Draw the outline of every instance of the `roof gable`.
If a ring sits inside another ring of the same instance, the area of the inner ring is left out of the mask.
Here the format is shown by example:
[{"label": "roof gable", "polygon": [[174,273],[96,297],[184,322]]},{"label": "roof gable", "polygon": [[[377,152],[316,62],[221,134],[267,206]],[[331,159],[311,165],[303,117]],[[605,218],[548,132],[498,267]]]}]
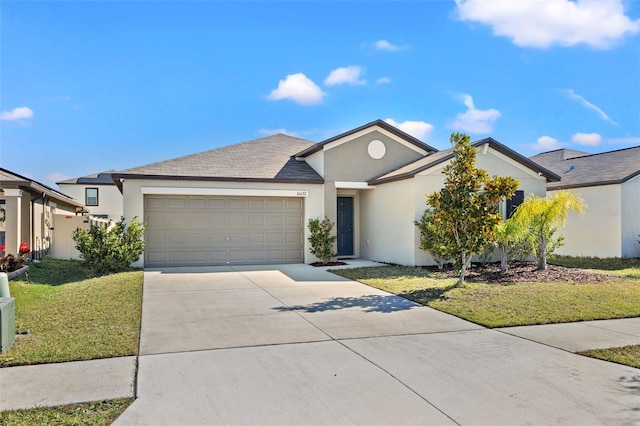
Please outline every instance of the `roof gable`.
[{"label": "roof gable", "polygon": [[[370,184],[381,184],[411,178],[420,173],[435,167],[454,158],[453,148],[436,152],[416,161],[401,167],[395,170],[375,178],[369,181]],[[561,178],[551,171],[530,160],[492,138],[486,138],[472,143],[472,146],[479,148],[486,144],[490,147],[522,165],[545,177],[549,181],[557,181]]]},{"label": "roof gable", "polygon": [[640,174],[640,146],[594,154],[582,153],[582,155],[574,155],[580,151],[562,150],[551,151],[532,156],[532,160],[552,170],[561,177],[561,181],[549,183],[548,188],[558,189],[623,183]]},{"label": "roof gable", "polygon": [[361,133],[365,131],[372,131],[377,128],[394,136],[394,140],[398,138],[412,148],[424,155],[438,150],[382,120],[379,119],[325,140],[297,153],[295,157],[303,158],[313,154],[323,149],[329,148],[333,145],[345,142]]}]

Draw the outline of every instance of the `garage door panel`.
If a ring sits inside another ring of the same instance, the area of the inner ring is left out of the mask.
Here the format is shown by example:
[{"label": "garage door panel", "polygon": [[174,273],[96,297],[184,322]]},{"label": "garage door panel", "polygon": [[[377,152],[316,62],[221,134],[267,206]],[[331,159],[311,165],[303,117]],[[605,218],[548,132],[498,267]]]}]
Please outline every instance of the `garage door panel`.
[{"label": "garage door panel", "polygon": [[270,263],[299,263],[303,261],[303,200],[295,198],[199,196],[176,196],[146,195],[145,200],[145,220],[148,226],[145,232],[145,266],[165,266]]}]

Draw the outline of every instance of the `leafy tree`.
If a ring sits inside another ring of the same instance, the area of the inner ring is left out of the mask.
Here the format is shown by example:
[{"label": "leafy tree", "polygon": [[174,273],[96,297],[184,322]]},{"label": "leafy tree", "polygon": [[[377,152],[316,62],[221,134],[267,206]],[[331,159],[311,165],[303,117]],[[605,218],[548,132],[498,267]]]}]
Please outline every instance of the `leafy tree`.
[{"label": "leafy tree", "polygon": [[514,215],[518,221],[529,224],[535,236],[537,243],[535,249],[538,260],[538,270],[547,270],[547,255],[551,253],[562,244],[561,238],[554,239],[553,236],[558,227],[565,225],[567,216],[571,210],[582,214],[587,206],[579,196],[567,191],[559,191],[551,198],[530,196],[519,206]]},{"label": "leafy tree", "polygon": [[335,235],[331,235],[331,232],[335,224],[326,217],[322,221],[318,218],[309,220],[309,226],[310,236],[308,239],[311,245],[310,252],[318,258],[323,263],[327,263],[338,254],[333,251],[333,245],[337,238]]},{"label": "leafy tree", "polygon": [[90,226],[89,230],[78,228],[71,234],[77,249],[88,266],[93,269],[96,274],[102,274],[122,271],[128,269],[132,263],[139,259],[144,249],[143,235],[145,227],[143,223],[137,222],[135,217],[127,227],[123,218],[110,226],[100,224]]},{"label": "leafy tree", "polygon": [[419,228],[420,234],[420,249],[428,251],[436,262],[439,270],[443,269],[444,264],[448,259],[449,253],[442,243],[445,237],[440,233],[445,232],[444,229],[439,227],[435,224],[433,212],[429,210],[425,210],[420,220],[413,223]]},{"label": "leafy tree", "polygon": [[440,257],[454,259],[454,264],[460,271],[459,283],[463,283],[467,267],[473,255],[480,253],[485,246],[495,239],[495,227],[503,219],[497,210],[501,199],[512,196],[519,185],[512,177],[490,177],[485,170],[476,168],[476,148],[471,145],[468,134],[452,133],[451,138],[454,157],[448,165],[444,167],[443,172],[446,176],[443,189],[427,196],[427,204],[430,209],[429,227],[438,231],[432,235],[437,239],[433,244],[437,245]]}]

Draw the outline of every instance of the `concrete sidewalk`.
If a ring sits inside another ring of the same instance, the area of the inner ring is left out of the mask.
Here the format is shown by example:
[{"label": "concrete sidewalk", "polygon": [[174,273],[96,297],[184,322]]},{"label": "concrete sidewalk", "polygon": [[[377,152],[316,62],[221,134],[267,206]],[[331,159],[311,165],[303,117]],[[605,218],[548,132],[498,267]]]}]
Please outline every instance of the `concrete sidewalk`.
[{"label": "concrete sidewalk", "polygon": [[[577,350],[640,344],[640,318],[490,330],[307,265],[284,265],[276,267],[233,267],[150,270],[145,272],[141,342],[137,381],[137,399],[115,424],[534,424],[640,424],[639,397],[640,370],[571,354]],[[134,395],[136,358],[114,359],[0,369],[0,409],[66,404]]]}]

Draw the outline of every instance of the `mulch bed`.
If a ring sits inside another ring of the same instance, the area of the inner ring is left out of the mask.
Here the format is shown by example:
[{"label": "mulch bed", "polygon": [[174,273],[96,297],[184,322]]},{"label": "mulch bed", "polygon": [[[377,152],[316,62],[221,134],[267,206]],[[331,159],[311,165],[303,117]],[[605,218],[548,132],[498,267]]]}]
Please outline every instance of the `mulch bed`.
[{"label": "mulch bed", "polygon": [[[483,266],[474,264],[470,270],[467,270],[467,274],[465,280],[471,282],[487,282],[503,284],[509,284],[525,282],[557,282],[594,283],[617,280],[620,278],[615,276],[591,272],[576,268],[571,268],[548,264],[547,271],[537,271],[537,263],[524,263],[511,266],[505,274],[501,273],[499,264],[487,264]],[[459,276],[449,264],[443,271],[454,279]],[[437,267],[422,267],[426,269],[437,271]]]},{"label": "mulch bed", "polygon": [[347,263],[339,261],[335,261],[333,262],[329,262],[325,263],[321,262],[314,262],[309,265],[316,267],[334,266],[338,266],[347,265]]}]

